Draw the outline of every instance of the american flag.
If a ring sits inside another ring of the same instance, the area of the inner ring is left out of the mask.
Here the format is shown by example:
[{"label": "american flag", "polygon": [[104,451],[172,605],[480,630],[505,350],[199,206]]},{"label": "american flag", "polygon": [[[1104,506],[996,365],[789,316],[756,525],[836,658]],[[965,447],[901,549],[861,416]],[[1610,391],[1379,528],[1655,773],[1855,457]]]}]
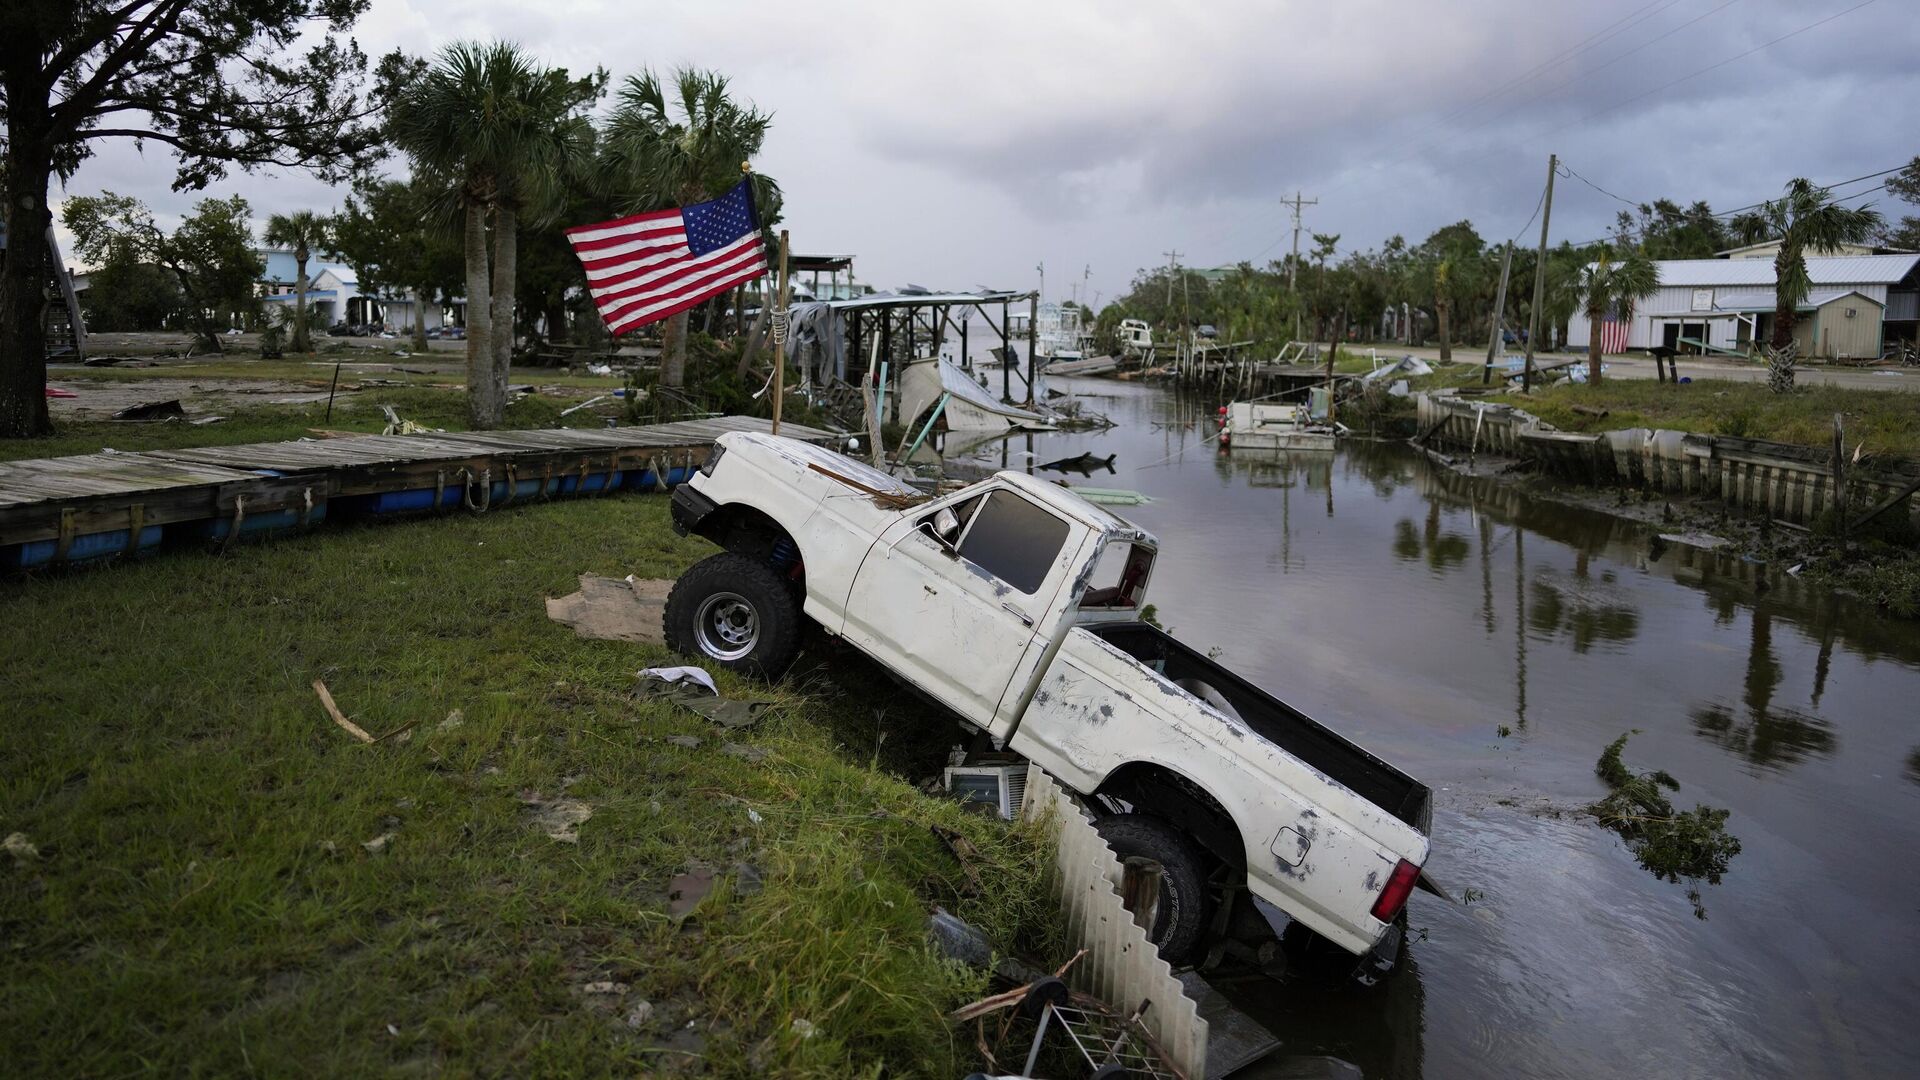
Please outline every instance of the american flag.
[{"label": "american flag", "polygon": [[747,183],[744,179],[723,196],[677,209],[641,214],[565,230],[584,268],[591,295],[610,332],[616,335],[684,311],[713,296],[766,274],[769,266]]},{"label": "american flag", "polygon": [[1620,318],[1616,309],[1610,309],[1603,319],[1601,337],[1602,353],[1616,355],[1626,353],[1631,324],[1629,319]]}]

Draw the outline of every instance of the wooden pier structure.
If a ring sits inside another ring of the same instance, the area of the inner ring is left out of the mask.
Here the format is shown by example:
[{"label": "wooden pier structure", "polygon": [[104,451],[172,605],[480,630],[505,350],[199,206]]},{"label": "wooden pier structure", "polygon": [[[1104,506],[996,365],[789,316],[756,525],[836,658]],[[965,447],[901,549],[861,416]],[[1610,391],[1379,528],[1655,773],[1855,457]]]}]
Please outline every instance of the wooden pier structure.
[{"label": "wooden pier structure", "polygon": [[[280,442],[0,462],[0,569],[18,569],[136,553],[170,540],[228,541],[241,534],[313,526],[329,516],[354,517],[465,509],[477,512],[532,500],[627,491],[664,491],[697,470],[713,440],[730,431],[770,431],[765,419],[735,416],[632,427],[354,436]],[[831,432],[784,423],[780,434],[813,443],[834,439]]]}]

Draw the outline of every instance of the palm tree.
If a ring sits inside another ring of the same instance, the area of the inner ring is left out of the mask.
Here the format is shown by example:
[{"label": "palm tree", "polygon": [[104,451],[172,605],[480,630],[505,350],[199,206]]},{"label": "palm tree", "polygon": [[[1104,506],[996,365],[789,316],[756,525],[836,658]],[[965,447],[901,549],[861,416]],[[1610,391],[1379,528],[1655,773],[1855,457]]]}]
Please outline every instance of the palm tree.
[{"label": "palm tree", "polygon": [[1841,206],[1831,198],[1830,189],[1819,187],[1803,177],[1789,181],[1784,196],[1734,218],[1730,228],[1746,243],[1779,242],[1775,259],[1776,307],[1768,352],[1770,389],[1779,394],[1791,391],[1794,385],[1795,346],[1793,333],[1798,305],[1806,300],[1812,289],[1805,259],[1808,250],[1816,254],[1867,241],[1881,225],[1881,215],[1872,209]]},{"label": "palm tree", "polygon": [[467,373],[470,419],[475,428],[495,428],[502,422],[513,346],[517,237],[521,214],[543,210],[565,174],[587,151],[589,131],[582,111],[603,91],[604,73],[573,81],[563,69],[542,67],[513,44],[457,43],[446,48],[425,77],[403,90],[390,112],[394,141],[414,159],[417,173],[444,178],[447,194],[464,213],[467,308]]},{"label": "palm tree", "polygon": [[[740,181],[743,168],[761,148],[772,116],[728,97],[728,79],[714,72],[682,69],[674,73],[675,110],[668,105],[667,88],[650,70],[629,78],[618,92],[616,107],[608,122],[603,165],[611,194],[622,213],[646,212],[681,206],[718,196]],[[667,320],[660,384],[677,387],[685,382],[688,313],[682,312]],[[749,173],[755,208],[763,228],[777,220],[780,201],[779,185],[761,173]]]},{"label": "palm tree", "polygon": [[332,219],[308,210],[301,210],[288,214],[275,214],[270,217],[264,230],[263,241],[268,246],[291,248],[296,262],[297,274],[294,315],[290,347],[296,353],[312,352],[306,300],[308,288],[307,265],[314,249],[324,249],[331,244]]},{"label": "palm tree", "polygon": [[1432,265],[1432,281],[1437,332],[1439,339],[1439,359],[1442,363],[1451,362],[1451,339],[1449,320],[1451,305],[1450,289],[1452,272],[1452,261],[1443,257]]},{"label": "palm tree", "polygon": [[1602,379],[1602,336],[1604,319],[1611,310],[1618,319],[1630,324],[1636,303],[1658,290],[1660,278],[1658,266],[1638,248],[1630,249],[1617,262],[1612,244],[1600,244],[1594,255],[1594,260],[1580,271],[1576,286],[1578,298],[1589,324],[1589,383],[1597,385]]}]

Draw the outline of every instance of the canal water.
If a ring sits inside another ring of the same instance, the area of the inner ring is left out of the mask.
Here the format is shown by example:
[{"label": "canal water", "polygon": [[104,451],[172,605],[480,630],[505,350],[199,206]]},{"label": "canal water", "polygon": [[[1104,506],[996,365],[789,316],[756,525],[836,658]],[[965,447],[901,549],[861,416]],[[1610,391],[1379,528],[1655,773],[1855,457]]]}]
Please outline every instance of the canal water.
[{"label": "canal water", "polygon": [[[1119,426],[1104,433],[1021,436],[949,455],[1021,470],[1085,451],[1115,457],[1113,473],[1037,475],[1148,494],[1151,504],[1114,508],[1162,540],[1150,598],[1173,633],[1427,782],[1436,795],[1430,870],[1463,904],[1415,893],[1403,970],[1372,991],[1261,981],[1220,987],[1300,1054],[1331,1054],[1359,1064],[1368,1077],[1881,1076],[1910,1073],[1920,1042],[1920,682],[1920,624],[1889,620],[1761,565],[1656,540],[1652,530],[1598,513],[1530,499],[1488,480],[1456,476],[1398,444],[1347,442],[1334,454],[1216,450],[1212,407],[1157,388],[1100,380],[1056,381]],[[1606,793],[1593,768],[1606,744],[1630,730],[1626,764],[1673,774],[1675,807],[1722,806],[1742,847],[1719,885],[1661,881],[1581,809]]]}]

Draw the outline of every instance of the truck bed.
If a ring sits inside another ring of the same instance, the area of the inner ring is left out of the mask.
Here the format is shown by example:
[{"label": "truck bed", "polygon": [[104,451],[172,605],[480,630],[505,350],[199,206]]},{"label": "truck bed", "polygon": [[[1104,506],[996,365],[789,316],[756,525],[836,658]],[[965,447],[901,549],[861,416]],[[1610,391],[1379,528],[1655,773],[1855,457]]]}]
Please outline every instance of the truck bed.
[{"label": "truck bed", "polygon": [[1111,623],[1082,627],[1176,682],[1192,678],[1208,684],[1232,705],[1248,728],[1424,834],[1430,831],[1431,789],[1292,707],[1157,628],[1145,623]]}]

